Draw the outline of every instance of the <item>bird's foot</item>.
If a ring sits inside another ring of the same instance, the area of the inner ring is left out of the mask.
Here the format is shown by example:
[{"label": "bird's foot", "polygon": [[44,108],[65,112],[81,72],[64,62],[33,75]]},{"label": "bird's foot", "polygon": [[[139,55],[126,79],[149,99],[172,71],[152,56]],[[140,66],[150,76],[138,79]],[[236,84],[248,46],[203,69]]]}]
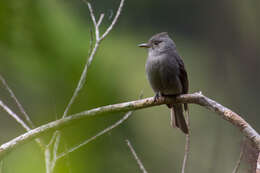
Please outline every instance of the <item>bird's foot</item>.
[{"label": "bird's foot", "polygon": [[159,98],[160,96],[161,98],[161,95],[159,91],[158,93],[156,93],[154,97],[154,101],[157,102]]}]

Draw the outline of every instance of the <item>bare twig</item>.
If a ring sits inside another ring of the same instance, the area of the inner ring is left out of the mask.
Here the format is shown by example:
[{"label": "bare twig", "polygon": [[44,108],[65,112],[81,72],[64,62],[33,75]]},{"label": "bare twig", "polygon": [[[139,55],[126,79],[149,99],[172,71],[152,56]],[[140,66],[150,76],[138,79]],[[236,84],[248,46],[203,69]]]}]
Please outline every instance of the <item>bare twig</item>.
[{"label": "bare twig", "polygon": [[[20,110],[25,117],[25,118],[31,127],[34,127],[34,125],[20,103],[11,89],[6,82],[4,78],[0,75],[0,79],[3,84],[8,91],[10,95],[15,101]],[[15,113],[6,105],[0,100],[0,107],[1,107],[13,118],[27,131],[30,131],[31,129],[19,116]],[[40,139],[36,139],[36,141],[42,150],[44,150],[44,143]]]},{"label": "bare twig", "polygon": [[94,13],[90,3],[88,1],[84,0],[85,3],[87,3],[91,17],[94,25],[95,27],[97,25],[95,15],[94,17]]},{"label": "bare twig", "polygon": [[190,139],[191,131],[190,127],[189,114],[189,110],[187,110],[186,113],[186,119],[187,125],[189,132],[190,133],[186,134],[186,138],[185,141],[186,139],[185,147],[184,160],[183,158],[182,171],[180,172],[185,173],[185,170],[187,166],[187,162],[189,157],[190,151]]},{"label": "bare twig", "polygon": [[132,111],[130,111],[126,113],[125,116],[118,121],[112,125],[101,131],[94,136],[86,140],[80,144],[73,147],[62,153],[57,156],[57,160],[64,157],[65,156],[70,153],[80,148],[85,145],[94,140],[100,136],[108,132],[121,124],[126,120],[129,118],[132,113]]},{"label": "bare twig", "polygon": [[53,150],[53,160],[55,160],[55,162],[56,162],[58,150],[60,141],[60,138],[61,136],[59,132],[54,143]]},{"label": "bare twig", "polygon": [[20,103],[11,89],[8,85],[4,78],[0,75],[0,79],[5,87],[6,89],[9,93],[12,99],[14,100],[18,107],[20,111],[24,116],[25,119],[31,128],[34,128],[35,127],[33,123],[28,115],[25,110]]},{"label": "bare twig", "polygon": [[[121,124],[130,117],[133,112],[134,111],[130,111],[126,113],[124,117],[123,117],[118,121],[112,125],[101,131],[92,137],[75,146],[70,148],[71,149],[66,149],[66,151],[62,153],[61,152],[57,158],[57,160],[62,158],[69,154],[69,153],[73,152],[82,147],[90,142],[94,140],[100,136],[103,135]],[[144,97],[143,96],[143,91],[142,91],[139,97],[140,98]]]},{"label": "bare twig", "polygon": [[98,29],[104,17],[104,13],[101,13],[100,17],[97,24],[97,27]]},{"label": "bare twig", "polygon": [[57,136],[60,132],[59,131],[55,131],[52,136],[50,141],[49,142],[46,146],[47,147],[49,147],[50,148],[53,144],[55,141]]},{"label": "bare twig", "polygon": [[[0,100],[0,106],[10,115],[27,131],[30,131],[32,127],[33,128],[35,127],[29,116],[16,97],[14,93],[8,85],[4,78],[0,75],[0,79],[3,84],[13,100],[14,100],[20,111],[29,125],[29,126],[16,114]],[[45,147],[44,142],[37,138],[35,140],[38,144],[42,150],[43,152],[45,149]]]},{"label": "bare twig", "polygon": [[95,29],[96,40],[94,46],[90,55],[87,59],[87,61],[85,65],[79,81],[75,90],[67,106],[66,107],[62,117],[64,118],[65,117],[68,115],[69,110],[77,97],[80,90],[81,90],[85,83],[87,75],[88,68],[91,64],[101,42],[109,33],[112,30],[114,26],[117,21],[122,9],[124,2],[124,0],[121,0],[117,13],[114,19],[111,24],[107,29],[104,34],[100,37],[99,31],[99,27],[101,24],[104,17],[104,14],[102,13],[99,18],[97,23],[96,20],[91,4],[88,1],[87,3],[90,13],[92,21],[94,25]]},{"label": "bare twig", "polygon": [[52,161],[51,156],[51,151],[49,147],[47,147],[46,146],[44,155],[45,161],[46,173],[52,173],[52,169],[51,162]]},{"label": "bare twig", "polygon": [[61,135],[58,130],[58,133],[55,139],[55,140],[52,152],[52,158],[50,168],[51,166],[51,171],[52,173],[54,169],[57,161],[57,156],[60,140]]},{"label": "bare twig", "polygon": [[60,141],[60,137],[61,135],[59,131],[55,131],[53,134],[51,139],[49,143],[48,144],[47,146],[46,144],[45,151],[45,155],[44,153],[45,159],[46,173],[52,173],[54,169],[57,159],[58,146],[59,146]]},{"label": "bare twig", "polygon": [[126,140],[126,142],[130,150],[136,161],[139,166],[140,170],[144,173],[148,173],[143,165],[141,161],[138,157],[136,153],[129,140]]},{"label": "bare twig", "polygon": [[[52,136],[50,141],[49,142],[46,146],[44,150],[45,164],[46,173],[51,173],[53,172],[53,168],[54,166],[52,165],[55,165],[54,160],[51,154],[51,148],[54,144],[58,135],[60,135],[59,131],[55,131]],[[54,148],[53,151],[54,152],[55,152]]]},{"label": "bare twig", "polygon": [[[27,131],[29,132],[31,130],[30,127],[28,127],[26,123],[21,119],[20,118],[17,114],[16,114],[7,106],[0,100],[0,107],[1,107],[12,117]],[[41,149],[44,149],[44,143],[39,139],[35,139],[35,140],[39,145]]]},{"label": "bare twig", "polygon": [[26,125],[24,121],[23,123],[23,120],[15,113],[6,105],[0,100],[0,107],[1,107],[13,118],[25,129],[28,131],[31,130],[27,125],[27,123]]},{"label": "bare twig", "polygon": [[90,44],[88,54],[88,56],[90,56],[93,48],[93,32],[91,28],[89,29],[90,37]]},{"label": "bare twig", "polygon": [[[90,3],[85,1],[83,1],[87,3],[92,21],[95,29],[96,40],[95,41],[94,46],[93,48],[93,43],[92,32],[90,32],[90,49],[88,55],[87,61],[86,62],[82,73],[80,77],[80,79],[74,92],[67,106],[66,107],[64,112],[62,118],[64,118],[67,116],[70,109],[75,100],[83,86],[84,86],[86,80],[88,69],[91,64],[100,44],[103,39],[107,36],[108,32],[107,33],[105,36],[104,34],[101,40],[100,37],[99,28],[105,15],[102,12],[99,17],[98,22],[95,17],[94,12]],[[118,8],[118,13],[119,13],[116,19],[115,18],[111,25],[112,27],[108,29],[111,30],[112,30],[112,28],[116,22],[120,13],[121,13],[122,5],[122,4],[124,0],[122,0],[121,3],[119,10]],[[55,158],[53,158],[51,166],[53,167],[49,169],[53,169],[55,165],[56,161],[56,155],[57,153],[54,147],[53,150],[53,156],[54,154]],[[60,144],[57,144],[57,148],[58,146]],[[47,161],[46,164],[48,164]]]},{"label": "bare twig", "polygon": [[81,112],[58,120],[49,123],[41,126],[19,136],[0,146],[0,159],[6,154],[10,151],[14,149],[14,148],[32,140],[33,139],[49,131],[54,130],[60,129],[65,126],[72,124],[86,118],[90,116],[96,116],[105,113],[123,112],[135,110],[164,104],[183,103],[190,103],[197,104],[217,113],[221,117],[229,122],[240,130],[243,134],[243,135],[247,137],[249,141],[251,141],[254,146],[257,150],[260,150],[260,136],[244,119],[234,112],[220,104],[206,97],[200,93],[196,93],[190,94],[181,95],[175,98],[161,97],[155,101],[153,97],[143,99],[134,101],[105,106]]},{"label": "bare twig", "polygon": [[239,158],[232,172],[233,173],[237,173],[242,160],[244,153],[245,144],[246,140],[245,142],[246,139],[243,139],[241,146]]},{"label": "bare twig", "polygon": [[104,34],[100,37],[100,40],[103,40],[109,33],[113,28],[117,21],[119,16],[120,16],[124,3],[125,0],[121,0],[121,1],[116,14],[111,24],[107,29]]},{"label": "bare twig", "polygon": [[95,16],[93,10],[93,9],[90,3],[88,1],[87,3],[89,10],[92,21],[95,28],[96,35],[95,33],[96,37],[96,42],[99,42],[99,25],[100,25],[102,20],[104,16],[104,14],[101,14],[97,24]]}]

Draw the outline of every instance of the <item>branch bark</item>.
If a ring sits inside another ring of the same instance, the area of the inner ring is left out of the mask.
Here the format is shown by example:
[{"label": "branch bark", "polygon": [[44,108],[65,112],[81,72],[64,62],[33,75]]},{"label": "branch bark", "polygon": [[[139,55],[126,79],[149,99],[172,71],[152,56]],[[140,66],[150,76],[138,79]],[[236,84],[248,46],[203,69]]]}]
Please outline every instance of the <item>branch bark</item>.
[{"label": "branch bark", "polygon": [[[70,109],[75,101],[79,93],[86,82],[88,70],[100,45],[101,43],[113,28],[115,25],[121,13],[123,5],[125,0],[121,0],[115,17],[110,25],[102,35],[100,37],[100,32],[99,28],[101,24],[104,17],[104,13],[101,13],[99,18],[98,21],[95,17],[93,9],[90,3],[86,1],[85,2],[88,6],[91,18],[94,26],[95,34],[96,38],[94,44],[93,43],[92,32],[90,32],[90,48],[87,59],[82,72],[76,88],[75,89],[72,96],[67,105],[64,111],[62,118],[65,118],[69,113]],[[56,161],[55,157],[53,160],[52,158],[51,164],[49,164],[50,161],[46,159],[46,166],[51,165],[54,165],[50,168],[46,168],[47,171],[50,170],[49,173],[53,172],[55,165]],[[55,148],[53,148],[53,155],[56,156],[57,154]],[[50,151],[46,151],[45,157],[48,158],[48,152]],[[57,144],[57,149],[59,145],[60,144]],[[49,150],[48,147],[47,150]]]},{"label": "branch bark", "polygon": [[185,170],[187,166],[187,162],[190,155],[190,138],[191,132],[190,125],[189,114],[189,110],[187,110],[186,113],[186,120],[189,131],[189,134],[186,134],[185,145],[185,149],[183,161],[181,173],[185,173]]},{"label": "branch bark", "polygon": [[256,168],[256,173],[260,173],[260,154],[259,152],[258,156]]},{"label": "branch bark", "polygon": [[6,143],[0,146],[0,160],[8,153],[17,147],[26,143],[52,130],[57,130],[91,116],[99,115],[105,113],[119,112],[123,112],[145,108],[164,104],[181,103],[188,103],[197,104],[217,113],[221,117],[229,122],[240,130],[253,144],[256,149],[260,150],[260,136],[244,119],[234,112],[213,100],[203,95],[199,92],[200,93],[188,94],[182,95],[175,98],[165,97],[161,97],[155,101],[153,97],[143,99],[134,101],[116,104],[104,106],[85,111],[78,113],[72,115],[49,123],[41,126],[21,135]]}]

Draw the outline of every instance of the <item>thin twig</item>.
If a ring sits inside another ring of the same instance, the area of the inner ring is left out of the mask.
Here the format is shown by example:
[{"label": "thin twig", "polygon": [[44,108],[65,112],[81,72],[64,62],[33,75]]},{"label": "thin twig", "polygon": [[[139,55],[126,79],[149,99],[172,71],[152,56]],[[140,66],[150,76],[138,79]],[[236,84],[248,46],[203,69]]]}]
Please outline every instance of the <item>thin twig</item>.
[{"label": "thin twig", "polygon": [[85,0],[83,1],[86,3],[87,3],[91,17],[94,25],[95,27],[97,25],[94,13],[90,3]]},{"label": "thin twig", "polygon": [[55,131],[52,136],[49,142],[49,143],[45,146],[48,147],[50,148],[53,144],[55,142],[56,138],[59,133],[59,131]]},{"label": "thin twig", "polygon": [[104,13],[101,13],[100,17],[97,23],[97,28],[99,28],[100,24],[101,24],[104,17]]},{"label": "thin twig", "polygon": [[99,19],[97,24],[96,21],[92,7],[90,3],[88,1],[87,3],[91,17],[91,18],[93,22],[93,26],[94,24],[96,35],[95,33],[96,37],[96,41],[98,44],[99,40],[99,25],[100,25],[102,20],[104,16],[104,14],[101,14]]},{"label": "thin twig", "polygon": [[[10,95],[15,101],[22,114],[26,117],[25,118],[31,127],[34,127],[34,125],[20,103],[13,92],[4,79],[0,74],[0,79],[5,87],[8,91]],[[31,129],[19,116],[15,113],[6,105],[0,99],[0,107],[1,107],[12,117],[27,131],[30,131]],[[43,151],[44,149],[44,142],[39,139],[35,139],[35,140],[38,144]]]},{"label": "thin twig", "polygon": [[121,0],[117,13],[114,19],[110,25],[102,36],[101,38],[99,35],[99,27],[101,23],[103,18],[104,18],[104,14],[102,12],[99,19],[97,24],[96,20],[93,10],[90,3],[88,1],[87,3],[93,23],[95,28],[96,34],[96,40],[94,46],[90,55],[87,59],[87,61],[85,65],[79,81],[75,90],[67,106],[66,107],[62,117],[64,117],[63,118],[67,116],[70,109],[75,100],[78,95],[79,91],[81,90],[85,83],[87,75],[88,68],[91,64],[101,42],[109,33],[113,28],[113,27],[118,19],[119,16],[121,12],[124,2],[124,0]]},{"label": "thin twig", "polygon": [[[74,91],[73,95],[70,100],[67,106],[66,107],[62,117],[64,118],[65,117],[68,115],[68,112],[75,100],[78,95],[78,94],[84,85],[86,80],[88,68],[91,64],[94,56],[98,48],[99,44],[99,28],[97,26],[96,20],[94,14],[91,4],[88,1],[87,3],[89,10],[91,18],[95,28],[95,32],[96,38],[95,44],[93,49],[91,49],[91,53],[90,53],[89,57],[86,62],[82,73],[80,77],[80,79],[75,90]],[[101,23],[102,17],[103,18],[101,14],[100,18],[101,20],[99,20]],[[93,46],[91,45],[90,45],[91,47]],[[86,2],[85,0],[84,2]]]},{"label": "thin twig", "polygon": [[5,87],[6,89],[9,93],[12,99],[14,100],[20,111],[24,116],[25,119],[31,128],[34,128],[35,127],[29,116],[26,112],[22,105],[20,103],[11,89],[8,85],[4,78],[0,75],[0,79]]},{"label": "thin twig", "polygon": [[233,173],[237,173],[239,168],[244,154],[244,150],[246,145],[245,146],[246,140],[245,138],[244,138],[241,145],[240,153],[239,158],[232,172]]},{"label": "thin twig", "polygon": [[56,131],[59,133],[57,133],[53,147],[52,154],[52,158],[50,166],[51,168],[52,173],[54,169],[57,161],[57,155],[59,146],[60,140],[61,135],[59,131]]},{"label": "thin twig", "polygon": [[187,134],[186,135],[185,141],[186,140],[185,147],[184,160],[183,158],[182,171],[180,172],[185,173],[185,170],[187,166],[187,162],[190,154],[190,137],[191,131],[189,117],[189,111],[188,109],[184,112],[186,112],[186,120],[189,133]]},{"label": "thin twig", "polygon": [[47,147],[46,146],[44,155],[45,161],[46,173],[52,173],[52,169],[50,168],[52,168],[51,163],[51,152],[49,147]]},{"label": "thin twig", "polygon": [[60,137],[61,137],[60,133],[58,133],[56,139],[54,143],[53,150],[53,160],[56,160],[59,146],[60,141]]},{"label": "thin twig", "polygon": [[27,123],[26,125],[24,121],[23,123],[23,120],[15,113],[6,105],[0,100],[0,107],[1,107],[12,117],[25,129],[28,131],[32,130],[27,126]]},{"label": "thin twig", "polygon": [[90,44],[88,54],[88,58],[90,56],[93,48],[93,32],[91,28],[89,29],[90,37]]},{"label": "thin twig", "polygon": [[120,16],[124,3],[125,0],[121,0],[121,1],[116,14],[111,24],[100,38],[100,40],[103,40],[109,33],[113,28],[117,21],[119,16]]},{"label": "thin twig", "polygon": [[197,104],[217,113],[220,117],[226,120],[234,126],[238,128],[241,132],[248,140],[252,142],[253,146],[258,150],[260,150],[260,135],[240,116],[231,110],[227,108],[213,100],[205,96],[200,93],[194,93],[192,94],[187,94],[181,95],[175,98],[163,97],[158,98],[155,102],[154,97],[152,97],[134,101],[104,106],[81,112],[46,124],[34,129],[15,138],[5,143],[0,146],[0,159],[9,152],[19,146],[52,130],[56,130],[75,123],[87,118],[91,116],[95,116],[106,113],[124,112],[136,110],[163,104],[186,103],[190,103]]},{"label": "thin twig", "polygon": [[[118,121],[112,125],[110,126],[98,133],[94,136],[86,140],[80,144],[77,145],[69,149],[66,149],[66,151],[60,154],[59,155],[56,160],[57,160],[64,157],[65,156],[74,151],[75,151],[81,147],[82,147],[90,142],[94,140],[98,137],[106,133],[114,128],[118,126],[130,117],[133,112],[134,111],[130,111],[126,113],[125,116]],[[139,98],[142,98],[143,96],[143,91],[141,91]]]},{"label": "thin twig", "polygon": [[[93,48],[93,41],[92,32],[90,32],[90,49],[88,55],[87,61],[86,62],[82,73],[80,77],[80,79],[75,90],[74,91],[72,96],[67,106],[66,107],[64,112],[62,118],[64,118],[67,116],[70,109],[75,100],[83,86],[84,86],[86,80],[88,69],[91,64],[100,44],[100,43],[108,33],[105,36],[104,34],[102,40],[100,39],[99,28],[101,24],[104,17],[104,15],[102,12],[97,22],[95,17],[94,12],[90,3],[84,0],[85,3],[87,3],[92,21],[95,29],[96,40]],[[54,168],[56,161],[56,154],[55,148],[52,149],[54,150],[53,153],[55,158],[52,161],[52,169]],[[121,11],[122,6],[122,4],[120,9],[119,7],[118,15],[116,19],[115,18],[111,25],[114,25]],[[111,29],[108,30],[112,30],[112,27]],[[59,143],[57,146],[58,147]]]},{"label": "thin twig", "polygon": [[[26,123],[15,113],[6,105],[0,100],[0,107],[1,107],[12,117],[17,121],[15,122],[18,122],[25,130],[29,132],[31,129],[32,128],[28,127]],[[42,150],[44,150],[44,143],[39,139],[35,139],[35,140],[39,145]]]},{"label": "thin twig", "polygon": [[[55,143],[56,139],[59,134],[59,131],[55,131],[52,136],[49,142],[46,146],[44,152],[45,150],[44,154],[45,160],[45,167],[46,173],[52,173],[53,171],[53,158],[51,156],[51,148],[54,143]],[[54,149],[53,150],[54,152]]]},{"label": "thin twig", "polygon": [[118,121],[112,125],[101,131],[94,136],[90,138],[87,140],[86,140],[80,144],[73,147],[62,153],[61,153],[57,156],[57,160],[60,159],[70,153],[82,147],[92,141],[113,129],[121,124],[126,120],[129,118],[132,113],[132,111],[130,111],[126,113],[125,116]]},{"label": "thin twig", "polygon": [[126,142],[130,150],[136,161],[139,166],[140,170],[144,173],[148,173],[147,172],[141,161],[138,157],[136,153],[129,140],[126,140]]},{"label": "thin twig", "polygon": [[52,136],[51,140],[50,141],[46,146],[45,151],[45,159],[46,173],[52,173],[54,169],[56,162],[57,155],[59,143],[60,143],[60,137],[61,135],[59,131],[55,131]]}]

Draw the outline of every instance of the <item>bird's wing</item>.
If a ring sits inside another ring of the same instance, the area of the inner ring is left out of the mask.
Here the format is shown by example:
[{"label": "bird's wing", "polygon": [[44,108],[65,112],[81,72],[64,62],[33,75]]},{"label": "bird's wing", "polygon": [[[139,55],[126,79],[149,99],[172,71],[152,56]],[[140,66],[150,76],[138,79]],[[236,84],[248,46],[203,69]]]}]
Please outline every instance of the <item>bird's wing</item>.
[{"label": "bird's wing", "polygon": [[181,94],[186,94],[188,93],[189,85],[187,73],[183,62],[181,58],[179,57],[177,60],[177,61],[179,65],[180,72],[179,77],[181,81],[183,88],[183,93]]},{"label": "bird's wing", "polygon": [[[183,93],[181,94],[186,94],[188,93],[189,85],[187,73],[183,62],[181,58],[179,57],[178,56],[177,61],[179,65],[180,73],[179,77],[181,81],[183,88]],[[188,110],[188,104],[186,103],[184,103],[184,108],[188,116],[189,112],[188,114],[189,111]]]}]

